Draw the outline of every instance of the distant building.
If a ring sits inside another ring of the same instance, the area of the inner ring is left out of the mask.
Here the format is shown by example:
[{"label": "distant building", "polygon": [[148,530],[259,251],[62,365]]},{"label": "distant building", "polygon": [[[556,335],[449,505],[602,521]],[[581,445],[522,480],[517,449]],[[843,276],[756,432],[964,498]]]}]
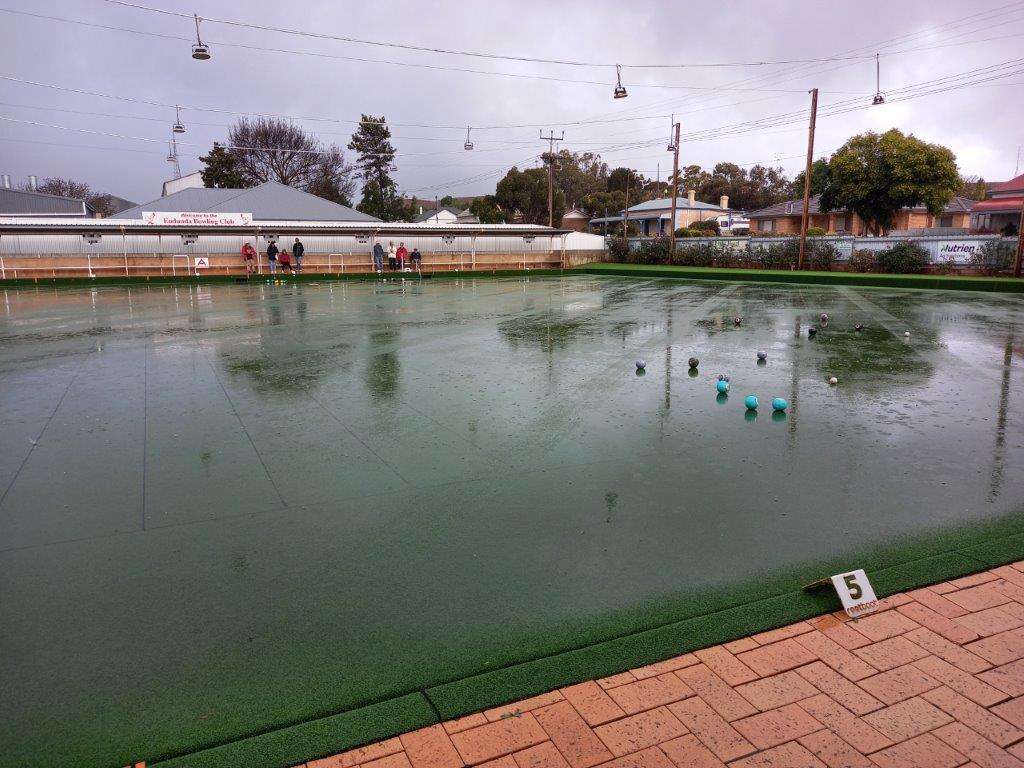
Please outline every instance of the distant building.
[{"label": "distant building", "polygon": [[126,219],[143,219],[143,212],[166,212],[242,213],[250,214],[253,221],[286,221],[309,222],[319,221],[342,222],[375,222],[379,219],[300,190],[275,182],[266,182],[255,187],[244,189],[229,189],[198,187],[189,187],[123,211],[116,217]]},{"label": "distant building", "polygon": [[434,210],[421,210],[412,220],[416,223],[449,224],[458,223],[460,212],[457,208],[445,206]]},{"label": "distant building", "polygon": [[165,197],[189,188],[202,188],[205,186],[200,171],[194,171],[181,177],[163,182],[162,191],[162,196]]},{"label": "distant building", "polygon": [[561,228],[576,231],[585,232],[588,228],[589,218],[587,214],[574,207],[563,214],[561,221]]},{"label": "distant building", "polygon": [[[954,197],[939,216],[930,215],[924,206],[905,208],[898,212],[890,232],[913,230],[924,234],[931,229],[966,229],[969,225],[970,214],[973,201],[962,197]],[[799,234],[803,208],[803,199],[793,199],[770,206],[748,214],[751,223],[750,234]],[[861,236],[868,234],[866,225],[855,213],[844,210],[825,212],[820,210],[819,203],[820,195],[810,197],[808,208],[808,227],[819,228],[828,234],[852,235]]]},{"label": "distant building", "polygon": [[1019,226],[1022,206],[1024,206],[1024,173],[1008,181],[990,184],[985,200],[976,202],[971,210],[970,225],[973,230],[983,232],[1016,234]]},{"label": "distant building", "polygon": [[644,236],[653,236],[667,234],[673,229],[684,228],[695,222],[716,218],[721,215],[730,213],[728,196],[722,196],[718,205],[697,201],[695,190],[688,190],[686,198],[676,197],[676,218],[674,227],[670,226],[672,198],[661,198],[640,203],[629,208],[625,213],[619,212],[618,215],[591,219],[589,223],[591,231],[602,232],[606,229],[610,230],[620,225],[626,217],[631,227],[635,227]]},{"label": "distant building", "polygon": [[8,187],[9,181],[5,178],[5,185],[0,188],[0,218],[8,217],[87,218],[96,218],[97,214],[91,205],[84,200],[41,193],[33,191],[16,190]]}]

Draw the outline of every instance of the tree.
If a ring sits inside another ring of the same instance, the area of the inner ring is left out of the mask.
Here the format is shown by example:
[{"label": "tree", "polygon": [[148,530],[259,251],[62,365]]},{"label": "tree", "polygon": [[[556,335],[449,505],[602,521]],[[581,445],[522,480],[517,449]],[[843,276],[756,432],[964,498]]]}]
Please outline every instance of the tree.
[{"label": "tree", "polygon": [[646,179],[639,173],[635,170],[623,167],[617,167],[609,173],[605,191],[620,191],[625,192],[628,184],[630,199],[632,201],[638,198],[638,193],[646,183]]},{"label": "tree", "polygon": [[378,117],[364,115],[348,147],[358,153],[356,163],[357,175],[363,183],[362,197],[357,209],[386,221],[396,221],[403,217],[405,211],[395,183],[390,174],[394,169],[393,163],[396,151],[390,141],[391,135],[384,116]]},{"label": "tree", "polygon": [[599,155],[589,152],[578,153],[563,149],[554,155],[554,179],[557,186],[563,193],[567,207],[579,207],[582,199],[589,195],[603,191],[607,188],[608,176],[608,165],[601,160]]},{"label": "tree", "polygon": [[[93,192],[89,184],[69,178],[48,177],[34,190],[41,193],[85,201],[99,216],[104,217],[111,216],[115,208],[111,194],[105,193]],[[23,189],[29,189],[26,185]]]},{"label": "tree", "polygon": [[469,206],[469,210],[482,224],[505,223],[508,218],[506,213],[497,202],[496,196],[492,195],[485,195],[474,199]]},{"label": "tree", "polygon": [[616,190],[611,192],[603,191],[587,196],[580,201],[579,207],[592,218],[597,217],[604,217],[608,215],[617,215],[625,208],[625,195],[623,191]]},{"label": "tree", "polygon": [[250,188],[270,180],[312,193],[343,205],[350,205],[354,188],[353,169],[345,160],[341,150],[333,145],[326,147],[314,136],[288,121],[276,118],[243,118],[229,128],[227,146],[215,142],[211,151],[200,159],[204,164],[202,176],[205,187],[228,188]]},{"label": "tree", "polygon": [[[517,210],[522,214],[523,222],[546,225],[548,221],[548,185],[547,168],[534,168],[520,171],[514,166],[497,185],[495,197],[497,204],[509,214]],[[565,208],[565,195],[556,185],[553,190],[553,217],[555,222],[560,222]]]},{"label": "tree", "polygon": [[912,135],[905,135],[896,128],[881,134],[869,132],[851,138],[830,158],[827,184],[822,194],[819,206],[823,211],[844,210],[854,211],[876,235],[888,232],[901,208],[923,206],[934,216],[938,215],[960,187],[960,179],[954,154],[946,147],[921,141]]},{"label": "tree", "polygon": [[305,191],[344,206],[352,207],[356,184],[352,167],[345,163],[342,153],[337,147],[332,146],[328,152],[321,157],[316,172],[309,182]]},{"label": "tree", "polygon": [[[811,171],[811,181],[810,196],[821,195],[827,185],[829,169],[829,161],[824,158],[820,158],[812,162]],[[806,175],[805,171],[800,171],[793,180],[791,187],[790,196],[795,197],[802,198],[804,191],[804,180]]]},{"label": "tree", "polygon": [[958,195],[977,201],[984,200],[987,195],[987,184],[982,177],[976,175],[960,176],[960,187],[957,192]]},{"label": "tree", "polygon": [[254,186],[256,182],[247,177],[240,168],[235,155],[218,142],[215,142],[210,152],[206,156],[201,156],[200,160],[205,166],[201,173],[205,188],[226,188],[239,189]]}]

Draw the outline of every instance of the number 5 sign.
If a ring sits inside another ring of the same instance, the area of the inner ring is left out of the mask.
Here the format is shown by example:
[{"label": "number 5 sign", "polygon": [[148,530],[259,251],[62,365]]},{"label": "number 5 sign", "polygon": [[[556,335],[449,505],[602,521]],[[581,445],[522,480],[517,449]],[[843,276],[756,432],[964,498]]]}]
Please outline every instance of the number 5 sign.
[{"label": "number 5 sign", "polygon": [[859,569],[851,572],[835,575],[830,578],[848,615],[853,618],[873,612],[877,607],[878,602],[874,591],[863,569]]}]

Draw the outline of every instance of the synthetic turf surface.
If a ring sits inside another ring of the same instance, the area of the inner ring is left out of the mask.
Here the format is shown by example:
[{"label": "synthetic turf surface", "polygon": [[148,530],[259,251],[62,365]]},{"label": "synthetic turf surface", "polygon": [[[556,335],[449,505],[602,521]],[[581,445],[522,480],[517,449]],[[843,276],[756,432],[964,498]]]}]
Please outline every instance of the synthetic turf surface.
[{"label": "synthetic turf surface", "polygon": [[[0,676],[11,685],[0,705],[0,765],[123,765],[133,758],[176,765],[283,765],[544,690],[760,630],[835,607],[833,596],[801,592],[803,583],[851,567],[866,567],[882,594],[1021,557],[1024,439],[1015,398],[1024,377],[1017,334],[1022,301],[1010,295],[571,276],[562,278],[267,285],[162,286],[8,292],[0,338]],[[747,392],[790,399],[789,416],[747,418],[741,403]],[[719,371],[732,374],[733,396],[719,404],[711,384]],[[805,329],[824,310],[832,321],[812,342]],[[635,358],[647,358],[647,376],[632,373]],[[701,358],[700,374],[688,376],[689,356]],[[768,365],[756,366],[755,350],[769,351]]]}]

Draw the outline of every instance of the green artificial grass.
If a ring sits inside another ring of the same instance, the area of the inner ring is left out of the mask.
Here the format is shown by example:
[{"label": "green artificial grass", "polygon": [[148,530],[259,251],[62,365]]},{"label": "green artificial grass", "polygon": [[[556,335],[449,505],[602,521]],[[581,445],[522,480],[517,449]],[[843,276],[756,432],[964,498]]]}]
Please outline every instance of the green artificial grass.
[{"label": "green artificial grass", "polygon": [[[934,534],[911,537],[892,544],[765,575],[762,579],[699,595],[689,595],[681,612],[687,616],[646,629],[478,674],[458,678],[379,703],[157,762],[155,768],[281,768],[354,748],[435,723],[533,696],[559,687],[614,674],[702,648],[720,644],[840,609],[838,598],[829,587],[807,590],[802,587],[826,574],[864,566],[879,597],[953,579],[1024,558],[1024,515],[1023,511],[998,520],[957,524]],[[678,600],[669,605],[648,606],[650,619],[681,614]],[[585,634],[602,634],[591,627]]]},{"label": "green artificial grass", "polygon": [[437,722],[437,717],[426,698],[417,693],[233,742],[153,764],[159,768],[235,768],[261,766],[280,768],[327,756]]},{"label": "green artificial grass", "polygon": [[888,274],[755,269],[622,264],[616,263],[595,263],[573,269],[572,272],[596,275],[610,275],[647,278],[658,277],[711,280],[837,285],[847,285],[861,287],[886,287],[1004,292],[1024,292],[1024,280],[1004,277],[899,274]]}]

